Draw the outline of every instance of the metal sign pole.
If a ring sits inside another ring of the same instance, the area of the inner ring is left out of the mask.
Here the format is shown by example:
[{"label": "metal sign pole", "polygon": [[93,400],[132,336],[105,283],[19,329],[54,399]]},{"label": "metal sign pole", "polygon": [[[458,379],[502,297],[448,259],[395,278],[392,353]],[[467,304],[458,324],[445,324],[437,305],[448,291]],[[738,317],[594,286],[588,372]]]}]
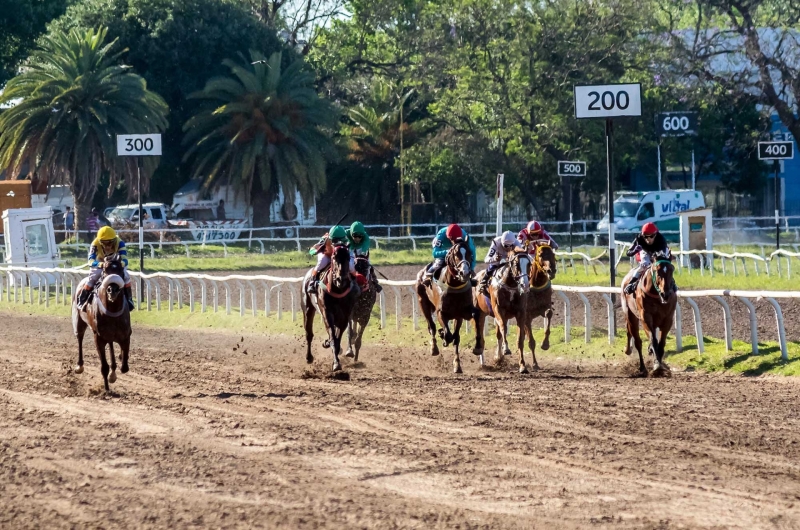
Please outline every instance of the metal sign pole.
[{"label": "metal sign pole", "polygon": [[780,249],[780,182],[779,178],[780,166],[780,162],[777,160],[774,161],[775,178],[774,182],[775,194],[775,215],[776,237],[776,249]]},{"label": "metal sign pole", "polygon": [[657,167],[658,183],[658,190],[661,191],[662,189],[662,181],[661,158],[661,149],[660,151],[661,143],[660,138],[657,144],[657,161],[658,169]]},{"label": "metal sign pole", "polygon": [[496,236],[498,236],[502,233],[503,221],[503,206],[504,178],[504,174],[500,173],[497,176],[497,196],[496,219]]},{"label": "metal sign pole", "polygon": [[[144,274],[145,271],[144,266],[144,250],[143,245],[144,241],[143,230],[143,210],[142,199],[141,176],[141,164],[142,166],[141,157],[137,157],[137,186],[138,204],[139,210],[138,214],[139,220],[139,257],[140,273]],[[144,281],[140,281],[139,284],[140,289],[139,300],[144,300]]]},{"label": "metal sign pole", "polygon": [[613,169],[612,165],[613,153],[613,144],[612,140],[613,134],[613,120],[607,117],[605,127],[607,161],[607,196],[608,220],[608,234],[609,242],[608,242],[610,265],[610,286],[615,287],[615,256],[614,221],[613,198]]},{"label": "metal sign pole", "polygon": [[572,178],[569,174],[567,177],[568,181],[568,185],[567,187],[569,195],[569,246],[570,252],[573,252],[573,197],[572,182]]},{"label": "metal sign pole", "polygon": [[693,148],[692,151],[692,189],[696,191],[696,178],[695,159],[695,152]]}]

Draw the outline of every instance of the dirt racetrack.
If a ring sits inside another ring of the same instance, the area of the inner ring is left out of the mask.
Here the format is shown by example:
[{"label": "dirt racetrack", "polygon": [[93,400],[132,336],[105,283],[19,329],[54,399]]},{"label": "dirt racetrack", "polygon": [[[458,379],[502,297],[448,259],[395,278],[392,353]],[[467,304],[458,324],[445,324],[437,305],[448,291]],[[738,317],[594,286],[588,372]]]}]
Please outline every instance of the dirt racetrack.
[{"label": "dirt racetrack", "polygon": [[672,379],[630,379],[624,365],[563,363],[543,356],[544,370],[528,377],[506,372],[480,372],[470,353],[464,355],[465,375],[449,374],[452,351],[445,348],[444,359],[428,357],[425,350],[369,345],[362,350],[363,366],[346,366],[350,381],[324,379],[330,354],[315,345],[318,363],[307,379],[300,340],[289,337],[139,328],[134,333],[130,373],[119,377],[113,397],[102,396],[97,356],[88,354],[85,374],[70,374],[75,348],[68,320],[0,313],[0,528],[800,528],[800,435],[797,406],[800,383],[790,378],[752,378],[676,373]]}]

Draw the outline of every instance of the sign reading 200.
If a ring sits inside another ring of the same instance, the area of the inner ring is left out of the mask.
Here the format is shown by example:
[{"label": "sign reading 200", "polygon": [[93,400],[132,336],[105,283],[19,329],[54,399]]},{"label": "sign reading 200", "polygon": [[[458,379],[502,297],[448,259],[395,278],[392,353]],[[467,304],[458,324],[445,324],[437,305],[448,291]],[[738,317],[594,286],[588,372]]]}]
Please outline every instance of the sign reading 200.
[{"label": "sign reading 200", "polygon": [[610,118],[624,116],[641,116],[641,87],[639,83],[633,84],[597,85],[578,85],[574,87],[575,111],[576,118]]}]

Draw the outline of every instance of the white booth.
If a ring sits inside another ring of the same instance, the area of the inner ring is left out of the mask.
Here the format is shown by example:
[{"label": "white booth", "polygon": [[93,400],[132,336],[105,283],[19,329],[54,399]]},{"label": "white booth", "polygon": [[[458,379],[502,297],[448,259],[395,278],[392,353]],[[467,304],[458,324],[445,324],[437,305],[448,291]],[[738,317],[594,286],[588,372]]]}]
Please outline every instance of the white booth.
[{"label": "white booth", "polygon": [[[680,251],[699,250],[713,250],[713,240],[712,209],[708,208],[698,208],[691,210],[685,210],[677,213],[679,218],[680,246]],[[714,261],[710,259],[703,259],[698,256],[681,255],[681,264],[688,268],[691,259],[692,264],[698,266],[702,263],[706,263],[709,268]]]},{"label": "white booth", "polygon": [[3,211],[2,216],[4,230],[5,252],[5,264],[22,267],[41,267],[50,268],[55,267],[58,259],[58,250],[55,243],[54,232],[52,220],[52,208],[48,206],[40,208],[30,208],[10,209]]}]

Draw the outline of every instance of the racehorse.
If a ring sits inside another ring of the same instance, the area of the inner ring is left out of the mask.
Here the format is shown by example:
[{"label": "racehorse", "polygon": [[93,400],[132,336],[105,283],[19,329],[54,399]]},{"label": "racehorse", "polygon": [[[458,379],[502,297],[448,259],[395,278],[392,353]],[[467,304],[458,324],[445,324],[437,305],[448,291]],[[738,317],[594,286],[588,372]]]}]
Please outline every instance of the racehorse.
[{"label": "racehorse", "polygon": [[371,277],[371,267],[366,256],[355,256],[355,268],[357,273],[362,275],[367,278],[366,287],[358,298],[352,312],[349,323],[348,330],[348,348],[345,356],[354,358],[354,362],[358,362],[358,358],[364,331],[370,320],[372,310],[377,298],[377,293],[373,283],[375,279]]},{"label": "racehorse", "polygon": [[[121,373],[126,374],[129,370],[128,364],[131,330],[129,307],[123,293],[124,281],[124,266],[117,254],[105,258],[102,264],[102,275],[92,298],[81,311],[78,307],[78,294],[82,292],[84,285],[88,278],[81,281],[72,297],[72,313],[73,329],[78,341],[78,361],[74,369],[74,373],[83,373],[83,350],[82,343],[86,329],[91,328],[101,364],[101,372],[104,380],[105,392],[110,392],[109,384],[116,381],[116,361],[113,345],[115,341],[122,349]],[[105,345],[109,346],[111,362],[110,371],[105,352]]]},{"label": "racehorse", "polygon": [[484,295],[476,290],[475,295],[476,316],[475,320],[476,332],[476,344],[474,352],[482,356],[485,344],[484,337],[484,324],[487,316],[494,316],[496,324],[497,347],[496,354],[496,359],[501,359],[501,351],[506,355],[512,355],[508,344],[507,327],[508,320],[515,317],[518,327],[519,373],[528,373],[524,360],[524,343],[526,335],[526,308],[529,289],[529,272],[531,265],[531,257],[525,251],[511,253],[508,262],[495,273],[494,280],[489,288],[489,296]]},{"label": "racehorse", "polygon": [[311,364],[314,360],[311,350],[311,343],[313,339],[313,323],[317,310],[321,313],[328,337],[323,342],[323,348],[329,348],[332,344],[334,357],[332,369],[335,372],[341,370],[341,365],[339,357],[341,350],[341,339],[344,332],[348,327],[352,312],[361,291],[357,283],[350,273],[350,252],[344,245],[334,247],[329,269],[323,273],[319,282],[314,292],[309,294],[307,286],[311,278],[311,269],[305,276],[303,282],[303,310],[307,347],[306,362]]},{"label": "racehorse", "polygon": [[[668,333],[674,322],[674,315],[677,303],[677,294],[673,289],[673,268],[671,252],[657,252],[653,256],[653,262],[648,269],[644,271],[634,294],[628,295],[624,291],[632,276],[633,270],[626,276],[622,283],[622,307],[627,321],[627,337],[625,355],[631,355],[631,337],[638,352],[640,361],[639,374],[645,376],[647,372],[642,355],[642,341],[639,334],[639,325],[640,321],[650,342],[648,352],[655,356],[653,376],[671,376],[671,371],[664,361],[664,349]],[[658,329],[659,338],[655,336]]]},{"label": "racehorse", "polygon": [[[436,313],[440,325],[439,334],[445,347],[452,343],[454,344],[455,356],[453,363],[455,373],[462,373],[459,355],[460,331],[463,321],[473,319],[474,308],[473,304],[471,278],[471,269],[472,255],[466,242],[459,240],[450,249],[445,258],[445,265],[441,270],[438,278],[431,278],[430,288],[424,284],[425,268],[418,273],[416,289],[419,305],[428,325],[428,330],[431,336],[430,351],[432,356],[440,355],[436,339],[436,327],[432,315]],[[454,328],[451,333],[449,325],[451,320],[455,320]]]},{"label": "racehorse", "polygon": [[535,317],[543,317],[545,333],[541,346],[543,350],[549,350],[549,342],[551,321],[553,317],[551,280],[555,278],[557,272],[556,257],[555,252],[547,242],[538,241],[536,245],[531,263],[530,288],[527,298],[527,331],[533,362],[534,369],[540,369],[535,354],[536,342],[533,336],[532,327],[532,322]]}]

